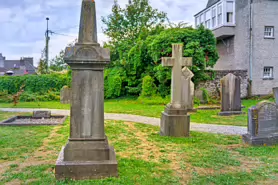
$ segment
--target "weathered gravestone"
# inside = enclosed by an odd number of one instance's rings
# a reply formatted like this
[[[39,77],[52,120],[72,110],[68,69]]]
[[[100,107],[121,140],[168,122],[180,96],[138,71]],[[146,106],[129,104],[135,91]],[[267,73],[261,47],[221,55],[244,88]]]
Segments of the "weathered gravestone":
[[[61,89],[60,94],[60,103],[63,104],[70,104],[71,96],[72,93],[70,88],[66,86],[65,86]]]
[[[244,135],[243,136],[243,141],[251,145],[274,145],[278,143],[278,114],[276,104],[268,101],[265,101],[261,102],[249,109],[248,114],[248,133]]]
[[[51,116],[51,111],[33,111],[33,118],[50,118]]]
[[[187,112],[184,102],[182,100],[182,81],[181,83],[182,67],[185,66],[192,66],[192,58],[183,58],[183,44],[172,44],[172,58],[162,58],[162,66],[171,66],[172,68],[171,94],[171,102],[166,107],[164,112],[162,113],[160,127],[160,135],[164,136],[183,137],[189,136],[190,126],[190,117]]]
[[[245,113],[241,111],[241,107],[240,86],[241,82],[240,78],[230,73],[223,77],[220,82],[221,84],[221,111],[219,114],[219,115],[224,116],[226,116],[238,114],[243,114]]]
[[[275,100],[277,106],[278,108],[278,87],[274,87],[273,90],[273,92]]]
[[[182,70],[182,75],[181,79],[182,87],[182,101],[185,105],[186,108],[188,112],[196,111],[196,109],[194,109],[194,84],[191,80],[194,75],[187,67],[184,67]]]
[[[57,179],[95,179],[114,176],[118,175],[116,156],[113,147],[109,146],[104,130],[104,67],[110,62],[110,53],[108,49],[101,48],[97,41],[97,35],[95,3],[93,0],[83,0],[82,3],[81,15],[78,42],[75,46],[66,48],[64,61],[72,68],[72,85],[70,131],[70,137],[66,145],[60,153],[56,164],[55,175]]]

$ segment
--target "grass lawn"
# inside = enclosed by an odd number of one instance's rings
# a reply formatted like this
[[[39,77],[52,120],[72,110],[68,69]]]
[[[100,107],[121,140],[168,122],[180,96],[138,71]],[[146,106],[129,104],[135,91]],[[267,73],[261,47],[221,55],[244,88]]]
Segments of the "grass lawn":
[[[105,121],[106,132],[110,143],[115,147],[117,158],[119,165],[119,178],[110,178],[102,180],[69,181],[56,181],[54,175],[55,162],[62,146],[66,144],[69,133],[69,118],[66,122],[64,125],[52,127],[43,126],[31,127],[0,127],[0,184],[35,184],[39,185],[44,184],[55,184],[59,185],[68,184],[88,185],[95,184],[111,185],[122,184],[129,185],[140,184],[144,185],[157,184],[173,185],[178,184],[205,185],[209,184],[222,185],[255,184],[275,184],[278,180],[278,147],[252,147],[243,145],[240,136],[228,136],[204,133],[192,132],[190,138],[176,138],[162,137],[158,135],[159,128],[152,126],[127,122]],[[6,115],[0,112],[0,120],[6,118]]]
[[[114,100],[109,100],[105,101],[105,113],[119,113],[132,114],[160,118],[161,114],[164,109],[165,105],[154,105],[144,104],[134,99],[118,99]],[[247,113],[243,115],[230,116],[228,117],[218,116],[219,110],[200,110],[196,113],[191,113],[191,121],[197,123],[211,124],[228,125],[243,126],[247,126],[247,114],[248,108],[255,105],[260,101],[256,100],[243,100],[242,103],[246,108],[243,109],[243,111]],[[60,102],[20,102],[15,108],[40,108],[61,109],[70,109],[70,105],[60,104]],[[13,104],[0,103],[0,108],[14,108]]]

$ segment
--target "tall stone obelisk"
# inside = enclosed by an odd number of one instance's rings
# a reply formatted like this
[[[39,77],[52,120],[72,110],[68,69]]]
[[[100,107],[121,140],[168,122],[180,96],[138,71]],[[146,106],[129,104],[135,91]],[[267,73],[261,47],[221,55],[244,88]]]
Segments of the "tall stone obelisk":
[[[94,0],[83,0],[82,4],[78,42],[72,47],[66,48],[64,61],[72,68],[72,93],[71,102],[70,137],[65,147],[63,147],[56,163],[55,175],[57,179],[64,179],[66,178],[79,180],[80,179],[96,179],[105,177],[118,176],[116,156],[113,147],[109,146],[104,130],[104,68],[110,61],[110,51],[101,47],[97,42],[97,29],[95,4]]]

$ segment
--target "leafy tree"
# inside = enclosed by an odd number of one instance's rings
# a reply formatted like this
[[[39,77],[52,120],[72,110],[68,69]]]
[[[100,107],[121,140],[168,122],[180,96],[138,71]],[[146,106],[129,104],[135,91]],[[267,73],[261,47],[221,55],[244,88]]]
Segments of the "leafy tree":
[[[48,72],[48,66],[46,60],[41,58],[38,65],[38,74],[47,74]]]
[[[50,61],[50,69],[54,71],[59,71],[68,70],[69,68],[69,66],[65,63],[64,58],[65,54],[65,50],[61,50],[59,54],[55,56],[55,58]],[[71,47],[75,45],[74,44],[78,41],[76,40],[71,43],[67,45],[67,47]]]
[[[145,63],[138,62],[140,63],[134,63],[133,64],[134,60],[129,60],[129,52],[132,47],[146,39],[148,35],[156,34],[157,33],[164,29],[163,23],[167,20],[166,13],[160,12],[156,9],[153,9],[150,5],[148,0],[130,0],[125,8],[121,8],[118,4],[117,0],[115,0],[112,9],[112,14],[108,15],[108,17],[102,17],[102,21],[106,27],[103,30],[106,35],[110,38],[109,42],[103,46],[109,48],[111,52],[111,61],[110,68],[116,67],[124,72],[123,76],[127,76],[129,78],[122,78],[122,83],[126,88],[127,94],[136,95],[140,93],[141,89],[142,82],[142,78],[141,73],[143,73]]]
[[[45,49],[41,52],[41,56],[38,66],[38,72],[37,70],[38,74],[47,74],[48,72],[48,65],[45,58]]]
[[[130,0],[128,5],[124,8],[119,7],[116,0],[112,9],[112,14],[102,20],[106,27],[103,32],[111,39],[104,47],[109,48],[111,52],[111,62],[105,73],[105,98],[112,98],[123,95],[138,95],[142,92],[143,78],[149,75],[153,80],[154,85],[156,86],[160,95],[165,96],[169,95],[171,82],[171,72],[170,68],[161,67],[161,57],[170,57],[172,52],[172,43],[184,43],[184,57],[193,57],[193,66],[189,68],[193,71],[194,75],[193,81],[196,85],[200,81],[207,80],[211,78],[205,71],[207,67],[213,67],[219,57],[216,51],[216,40],[211,31],[202,27],[195,29],[182,22],[175,24],[168,21],[166,14],[150,7],[148,0]]]

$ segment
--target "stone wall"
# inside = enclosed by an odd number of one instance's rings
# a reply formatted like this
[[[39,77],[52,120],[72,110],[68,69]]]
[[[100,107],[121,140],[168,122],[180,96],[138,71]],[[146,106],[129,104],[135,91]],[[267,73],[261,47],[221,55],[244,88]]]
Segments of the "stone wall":
[[[207,89],[210,95],[210,96],[219,97],[220,95],[220,79],[227,75],[227,74],[231,73],[241,78],[241,98],[243,98],[247,96],[248,94],[248,71],[246,70],[217,70],[215,76],[215,80],[210,81],[202,82],[196,87],[195,94],[199,99],[202,99],[198,96],[201,96],[201,88],[203,88]]]

